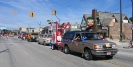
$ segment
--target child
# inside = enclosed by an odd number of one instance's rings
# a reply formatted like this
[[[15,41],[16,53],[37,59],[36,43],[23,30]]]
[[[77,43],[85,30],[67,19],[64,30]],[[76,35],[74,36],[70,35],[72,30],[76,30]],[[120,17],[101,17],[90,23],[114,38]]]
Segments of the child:
[[[128,48],[133,48],[132,40],[130,40]]]
[[[132,41],[132,39],[131,41],[130,39],[129,46],[125,47],[122,48],[133,48]]]

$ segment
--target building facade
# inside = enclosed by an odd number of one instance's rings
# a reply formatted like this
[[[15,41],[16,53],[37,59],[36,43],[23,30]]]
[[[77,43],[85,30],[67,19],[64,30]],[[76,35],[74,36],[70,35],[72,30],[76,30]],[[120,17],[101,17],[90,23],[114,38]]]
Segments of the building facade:
[[[41,28],[32,28],[24,27],[20,27],[19,29],[20,33],[24,33],[22,32],[27,33],[31,33],[32,32],[37,33],[41,33],[41,32],[43,28],[39,27]]]
[[[84,14],[81,22],[81,30],[87,30],[91,31],[91,30],[93,31],[97,26],[97,31],[95,31],[101,33],[105,36],[107,36],[113,39],[120,39],[120,14],[118,13],[102,12],[96,12],[96,20],[94,20],[94,18],[93,14]],[[123,39],[131,39],[132,34],[131,25],[132,25],[131,22],[125,14],[122,14],[122,27]],[[92,27],[87,24],[90,24],[91,23],[95,26],[92,26]]]

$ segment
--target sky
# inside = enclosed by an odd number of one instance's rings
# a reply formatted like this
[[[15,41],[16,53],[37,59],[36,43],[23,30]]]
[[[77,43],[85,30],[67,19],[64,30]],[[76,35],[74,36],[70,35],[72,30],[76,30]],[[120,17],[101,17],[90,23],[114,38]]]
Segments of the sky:
[[[35,28],[40,27],[39,24],[41,25],[41,27],[49,26],[48,22],[45,21],[50,20],[54,21],[59,21],[57,18],[57,16],[60,20],[60,22],[60,23],[69,22],[72,24],[77,23],[81,24],[82,18],[84,13],[85,14],[92,14],[92,10],[95,9],[97,9],[97,11],[108,12],[116,13],[120,13],[120,0],[0,0],[0,27],[6,27],[8,29],[18,29],[20,27],[33,27]],[[122,2],[122,13],[127,15],[127,16],[129,19],[132,15],[132,4],[131,0],[121,0]],[[35,14],[33,18],[32,19],[29,15],[31,11],[32,12]],[[56,9],[56,16],[54,15],[52,15],[52,10]],[[16,15],[14,16],[13,12],[16,12]]]

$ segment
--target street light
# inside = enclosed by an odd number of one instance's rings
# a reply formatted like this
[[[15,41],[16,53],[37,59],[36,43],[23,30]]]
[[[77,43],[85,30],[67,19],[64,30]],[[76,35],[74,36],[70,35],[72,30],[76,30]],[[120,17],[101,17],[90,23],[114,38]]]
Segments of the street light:
[[[41,26],[41,22],[39,23],[38,21],[39,29],[39,36],[41,33],[41,29],[40,31]]]
[[[123,34],[122,31],[122,5],[121,0],[120,1],[120,41],[122,41]]]
[[[133,0],[131,0],[132,4],[132,28],[133,26]],[[133,28],[132,30],[132,41],[133,39]]]

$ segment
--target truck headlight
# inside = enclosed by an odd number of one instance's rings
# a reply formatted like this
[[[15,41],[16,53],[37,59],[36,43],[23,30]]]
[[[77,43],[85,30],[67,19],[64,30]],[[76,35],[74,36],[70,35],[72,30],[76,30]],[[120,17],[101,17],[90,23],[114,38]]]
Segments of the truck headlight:
[[[94,45],[94,49],[102,49],[104,47],[101,45]]]
[[[117,47],[117,45],[112,45],[112,48],[116,49]]]

